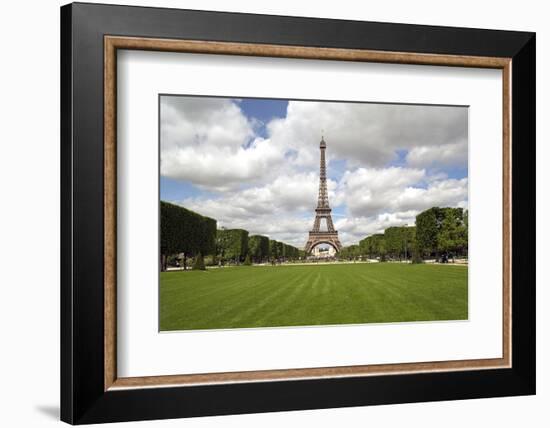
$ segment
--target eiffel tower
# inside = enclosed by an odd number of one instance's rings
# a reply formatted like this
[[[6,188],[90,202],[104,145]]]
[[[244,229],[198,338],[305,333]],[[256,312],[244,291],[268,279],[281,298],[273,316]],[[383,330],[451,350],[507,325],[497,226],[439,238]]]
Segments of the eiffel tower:
[[[320,176],[317,208],[315,210],[316,215],[315,218],[313,228],[309,233],[309,237],[305,247],[306,254],[310,254],[314,247],[320,244],[326,244],[330,245],[338,252],[342,247],[338,237],[338,233],[334,228],[328,198],[328,194],[326,178],[326,164],[325,159],[326,143],[322,137],[320,144]],[[327,227],[327,231],[321,231],[321,219],[325,219]]]

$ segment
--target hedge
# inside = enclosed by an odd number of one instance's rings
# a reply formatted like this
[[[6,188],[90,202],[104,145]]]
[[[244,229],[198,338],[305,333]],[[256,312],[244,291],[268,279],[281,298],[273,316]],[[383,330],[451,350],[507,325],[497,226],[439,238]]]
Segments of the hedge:
[[[276,251],[277,254],[279,258],[283,257],[283,243],[279,241],[275,241]]]
[[[217,225],[216,220],[198,214],[185,208],[163,201],[160,202],[161,249],[161,254],[165,256],[182,253],[189,255],[195,255],[200,252],[204,255],[214,254],[215,250],[216,231]]]
[[[305,256],[305,252],[291,245],[274,240],[270,240],[267,236],[257,235],[250,236],[248,231],[241,229],[225,229],[217,230],[217,224],[216,220],[198,214],[180,206],[161,201],[161,252],[164,268],[169,256],[184,253],[184,260],[188,256],[197,256],[200,252],[202,257],[210,255],[241,262],[249,255],[254,262],[260,262],[268,258],[282,258],[293,260]]]
[[[287,259],[295,259],[299,257],[299,252],[298,248],[295,247],[288,244],[283,243],[282,246],[282,257],[286,258]]]
[[[259,235],[251,235],[248,239],[248,251],[250,255],[255,262],[260,262],[269,257],[269,238],[265,236]]]
[[[217,231],[216,244],[216,253],[223,259],[231,259],[240,262],[244,259],[248,251],[248,231],[241,229],[222,229]]]
[[[272,258],[276,258],[279,256],[277,252],[278,247],[277,246],[277,241],[275,240],[271,240],[270,238],[269,243],[269,257]]]

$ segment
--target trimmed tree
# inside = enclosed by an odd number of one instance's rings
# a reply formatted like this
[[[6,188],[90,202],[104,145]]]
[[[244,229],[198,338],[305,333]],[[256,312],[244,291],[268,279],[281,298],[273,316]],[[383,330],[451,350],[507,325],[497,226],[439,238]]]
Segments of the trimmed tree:
[[[201,253],[199,252],[197,256],[195,258],[194,264],[192,269],[195,270],[206,270],[204,259]]]
[[[279,258],[283,257],[283,243],[277,240],[275,244],[277,248],[277,253]]]
[[[274,240],[269,240],[269,255],[270,259],[277,259],[280,255],[278,251],[279,247],[278,245],[278,241]]]
[[[269,257],[269,238],[265,236],[259,235],[250,235],[248,241],[248,251],[251,257],[254,262],[259,263],[263,261]]]
[[[197,255],[199,252],[204,255],[214,254],[215,250],[216,228],[216,220],[206,217],[180,206],[163,201],[160,202],[160,215],[161,237],[160,241],[161,264],[162,270],[166,270],[166,263],[168,256],[183,253],[184,268],[186,268],[186,261],[187,257]]]
[[[222,229],[217,231],[216,245],[217,251],[216,250],[217,255],[223,259],[228,259],[233,260],[237,263],[242,262],[248,251],[248,231],[241,229]]]
[[[293,260],[297,258],[298,256],[298,248],[295,247],[291,245],[284,243],[282,245],[282,257],[283,257],[287,260]]]

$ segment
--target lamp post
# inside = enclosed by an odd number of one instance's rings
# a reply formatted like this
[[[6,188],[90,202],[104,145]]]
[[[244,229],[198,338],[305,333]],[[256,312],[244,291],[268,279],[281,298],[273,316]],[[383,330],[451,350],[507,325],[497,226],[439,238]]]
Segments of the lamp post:
[[[408,239],[407,232],[405,232],[405,260],[407,264],[408,262]],[[408,224],[405,224],[404,227],[407,228],[408,226]]]

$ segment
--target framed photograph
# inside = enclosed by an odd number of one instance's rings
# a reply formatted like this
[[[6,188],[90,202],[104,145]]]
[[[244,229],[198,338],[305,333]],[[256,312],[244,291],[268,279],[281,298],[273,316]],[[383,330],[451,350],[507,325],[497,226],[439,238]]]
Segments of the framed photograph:
[[[535,394],[535,37],[533,33],[76,3],[61,7],[61,153],[62,159],[61,418],[75,424]]]

